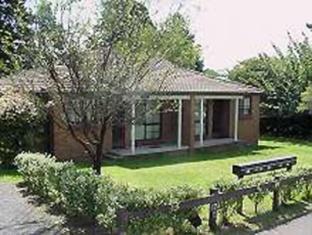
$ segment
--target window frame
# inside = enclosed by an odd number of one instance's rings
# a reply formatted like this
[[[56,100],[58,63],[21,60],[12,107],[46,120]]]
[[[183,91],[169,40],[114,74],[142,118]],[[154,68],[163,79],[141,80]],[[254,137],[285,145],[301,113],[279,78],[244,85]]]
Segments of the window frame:
[[[143,126],[143,138],[135,138],[136,141],[147,141],[160,140],[162,135],[162,114],[161,110],[158,111],[154,113],[148,113],[148,106],[146,102],[144,105],[145,114],[144,121],[139,125],[138,126]],[[147,138],[147,136],[148,130],[147,132],[148,127],[152,127],[150,126],[158,126],[159,132],[157,137],[155,138]],[[159,122],[148,122],[148,115],[159,115]],[[137,128],[137,126],[135,127]]]
[[[242,100],[241,98],[239,101],[239,116],[242,118],[251,117],[252,115],[252,96],[244,96]],[[249,105],[247,107],[246,99],[250,100],[249,101]]]

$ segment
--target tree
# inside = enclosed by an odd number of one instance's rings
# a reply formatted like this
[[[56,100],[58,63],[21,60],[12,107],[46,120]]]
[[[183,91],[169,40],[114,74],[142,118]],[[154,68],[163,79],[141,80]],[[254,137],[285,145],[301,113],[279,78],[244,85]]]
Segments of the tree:
[[[31,33],[30,24],[31,26],[31,17],[30,13],[25,9],[25,0],[0,0],[0,77],[9,74],[20,67],[27,67],[27,57],[24,46],[29,37]]]
[[[204,74],[209,77],[213,77],[212,78],[223,76],[222,75],[213,69],[209,68],[208,68],[204,70]]]
[[[229,79],[258,87],[264,92],[261,103],[262,113],[269,116],[277,116],[290,115],[296,113],[299,105],[301,92],[304,90],[311,78],[311,63],[309,63],[311,56],[309,54],[305,43],[303,44],[295,42],[290,37],[290,41],[288,51],[284,53],[276,46],[273,46],[277,55],[269,57],[266,54],[262,54],[257,57],[246,60],[234,67],[228,74]]]
[[[141,6],[134,1],[114,0],[102,1],[100,12],[100,18],[94,27],[86,22],[74,20],[72,13],[77,1],[61,2],[58,8],[53,8],[49,4],[39,7],[40,11],[36,18],[37,30],[32,41],[28,48],[36,67],[42,68],[44,72],[48,74],[46,84],[55,123],[60,127],[69,131],[71,135],[87,152],[93,163],[93,167],[97,174],[101,174],[101,164],[104,151],[103,146],[107,136],[107,132],[112,126],[115,121],[130,122],[134,121],[131,115],[131,105],[140,105],[142,98],[147,97],[151,92],[156,93],[165,88],[165,78],[170,75],[172,66],[164,60],[171,49],[166,46],[173,44],[163,44],[161,30],[156,30]],[[34,77],[23,72],[19,77],[25,81]],[[46,21],[46,16],[51,16],[51,11],[54,20]],[[162,31],[166,29],[164,25]]]
[[[312,114],[312,87],[311,85],[306,88],[306,89],[301,95],[301,102],[298,108],[298,110],[302,112],[307,111],[309,111],[310,114]]]
[[[171,48],[170,53],[167,53],[167,59],[173,63],[185,68],[192,69],[202,72],[203,70],[203,62],[201,58],[201,49],[199,45],[195,44],[194,37],[190,32],[189,27],[190,29],[189,22],[179,13],[175,13],[168,18],[163,25],[162,33],[163,35],[162,42],[165,46],[165,48]]]

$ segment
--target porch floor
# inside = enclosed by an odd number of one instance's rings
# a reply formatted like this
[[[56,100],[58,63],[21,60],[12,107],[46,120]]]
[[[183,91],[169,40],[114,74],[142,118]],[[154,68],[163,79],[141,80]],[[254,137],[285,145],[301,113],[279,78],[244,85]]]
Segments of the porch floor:
[[[169,145],[166,145],[157,147],[153,146],[145,146],[137,147],[134,155],[129,148],[125,149],[113,149],[110,153],[116,156],[126,156],[145,155],[159,153],[171,152],[182,151],[189,149],[189,147],[187,146],[183,146],[179,148],[175,145],[167,146]],[[195,144],[195,149],[224,145],[231,144],[235,143],[234,139],[230,138],[223,138],[221,139],[216,139],[204,140],[203,146],[202,144],[201,146],[199,141],[198,140]]]

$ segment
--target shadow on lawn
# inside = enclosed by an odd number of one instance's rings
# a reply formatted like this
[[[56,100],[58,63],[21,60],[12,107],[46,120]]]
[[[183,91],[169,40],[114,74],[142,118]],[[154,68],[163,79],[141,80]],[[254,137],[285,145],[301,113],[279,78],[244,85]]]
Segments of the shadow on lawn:
[[[104,166],[119,166],[124,168],[135,169],[155,167],[178,164],[204,161],[221,160],[233,158],[240,157],[248,155],[255,155],[264,150],[270,150],[280,148],[277,146],[262,145],[256,146],[250,146],[234,145],[226,149],[218,148],[215,149],[197,150],[192,155],[185,153],[179,154],[165,153],[157,154],[153,154],[146,156],[126,157],[122,159],[115,160],[105,159],[103,163]]]
[[[246,217],[245,220],[247,223],[256,225],[260,228],[256,231],[252,231],[249,227],[248,229],[245,224],[239,225],[239,224],[234,227],[226,228],[228,229],[223,229],[218,233],[215,234],[230,235],[238,234],[241,235],[246,235],[258,233],[264,231],[273,229],[280,225],[285,224],[293,220],[308,214],[312,212],[311,204],[304,202],[297,202],[293,204],[287,205],[281,207],[279,212],[274,212],[272,211],[261,214],[255,217],[250,218]]]
[[[281,143],[286,144],[296,145],[304,147],[312,147],[312,138],[308,139],[291,138],[283,137],[265,136],[264,135],[261,139],[261,140],[268,141],[277,142]]]
[[[12,167],[4,166],[0,164],[0,178],[3,177],[13,177],[11,178],[19,177],[20,175],[17,170],[16,167]]]

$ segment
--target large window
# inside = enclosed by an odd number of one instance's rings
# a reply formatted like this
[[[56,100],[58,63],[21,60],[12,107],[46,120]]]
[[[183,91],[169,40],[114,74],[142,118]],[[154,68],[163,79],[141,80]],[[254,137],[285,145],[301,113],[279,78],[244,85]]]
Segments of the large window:
[[[161,116],[160,112],[155,111],[155,109],[154,104],[150,103],[147,103],[143,105],[142,106],[137,108],[139,109],[137,113],[142,116],[142,120],[139,120],[137,125],[136,126],[136,130],[135,132],[136,136],[136,140],[149,140],[158,139],[160,138],[161,122]]]
[[[239,110],[240,116],[246,116],[251,115],[252,110],[251,107],[251,97],[249,96],[247,96],[245,97],[239,101]]]

